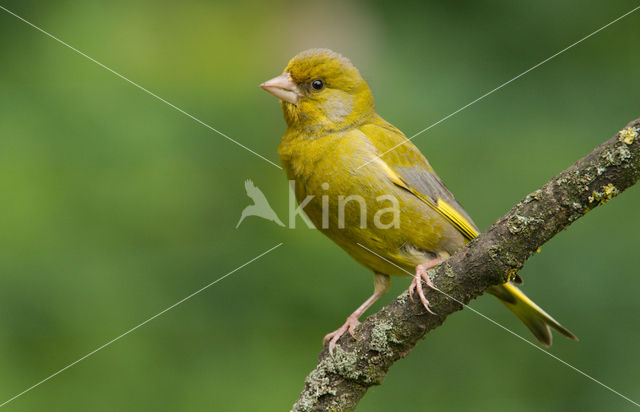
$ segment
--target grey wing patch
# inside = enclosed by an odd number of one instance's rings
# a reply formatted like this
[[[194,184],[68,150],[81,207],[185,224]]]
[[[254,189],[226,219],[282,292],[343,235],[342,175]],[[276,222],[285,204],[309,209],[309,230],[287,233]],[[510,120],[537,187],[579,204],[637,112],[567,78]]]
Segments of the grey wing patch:
[[[457,201],[453,195],[444,184],[438,176],[428,170],[417,167],[397,167],[396,171],[408,184],[424,195],[429,197],[435,202],[440,198],[451,205],[471,223],[477,231],[477,227],[473,221],[461,205]]]

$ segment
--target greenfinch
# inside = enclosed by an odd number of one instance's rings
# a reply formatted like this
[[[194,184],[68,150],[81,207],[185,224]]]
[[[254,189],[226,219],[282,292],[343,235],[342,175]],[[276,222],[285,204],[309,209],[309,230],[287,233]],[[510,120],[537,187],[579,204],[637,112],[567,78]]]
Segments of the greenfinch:
[[[278,149],[282,164],[294,188],[296,199],[312,223],[358,262],[374,273],[374,293],[348,317],[343,326],[325,336],[332,354],[339,338],[347,332],[353,335],[362,314],[389,289],[391,276],[406,276],[407,270],[415,274],[409,287],[410,296],[416,291],[425,308],[431,312],[422,288],[422,281],[432,287],[427,271],[450,256],[479,234],[477,227],[434,171],[425,157],[400,131],[377,114],[374,108],[374,99],[367,83],[348,59],[328,49],[312,49],[301,52],[291,59],[282,74],[260,85],[265,90],[280,99],[287,127]],[[521,320],[545,347],[551,344],[551,327],[572,340],[577,338],[523,294],[513,283],[509,282],[488,290]]]

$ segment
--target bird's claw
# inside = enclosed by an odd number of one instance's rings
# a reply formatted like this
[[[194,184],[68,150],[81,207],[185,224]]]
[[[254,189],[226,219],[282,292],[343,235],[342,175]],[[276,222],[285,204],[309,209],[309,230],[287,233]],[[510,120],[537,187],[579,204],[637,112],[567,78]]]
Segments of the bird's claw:
[[[357,319],[352,317],[348,317],[344,324],[339,328],[332,332],[327,334],[323,339],[323,344],[329,341],[329,352],[333,357],[335,347],[338,340],[347,332],[355,339],[355,328],[361,324]]]
[[[420,300],[427,311],[433,315],[438,315],[430,309],[428,300],[425,296],[422,286],[422,281],[424,280],[428,287],[433,290],[438,290],[433,284],[427,273],[428,270],[438,264],[440,262],[431,262],[430,264],[422,265],[418,265],[416,268],[416,273],[409,287],[409,295],[412,301],[413,299],[413,293],[417,290]]]

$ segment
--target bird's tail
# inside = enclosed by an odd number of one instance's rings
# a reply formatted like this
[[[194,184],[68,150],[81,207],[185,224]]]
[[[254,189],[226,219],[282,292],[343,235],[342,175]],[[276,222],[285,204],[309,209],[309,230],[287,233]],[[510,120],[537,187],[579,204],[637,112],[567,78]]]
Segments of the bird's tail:
[[[491,287],[487,291],[496,297],[528,327],[540,343],[545,346],[550,346],[552,341],[550,326],[554,329],[570,339],[578,340],[578,338],[565,328],[526,296],[526,295],[515,286],[509,283]]]

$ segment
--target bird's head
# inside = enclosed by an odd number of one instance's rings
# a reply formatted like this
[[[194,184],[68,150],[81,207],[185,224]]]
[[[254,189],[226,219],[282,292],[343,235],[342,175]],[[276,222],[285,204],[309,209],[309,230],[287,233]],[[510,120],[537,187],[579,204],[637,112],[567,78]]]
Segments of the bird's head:
[[[374,113],[374,101],[369,87],[358,71],[347,58],[328,49],[311,49],[302,52],[292,58],[282,74],[260,85],[264,89],[281,100],[285,119],[289,127],[315,136],[346,129],[364,121]]]

